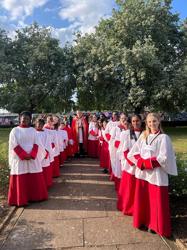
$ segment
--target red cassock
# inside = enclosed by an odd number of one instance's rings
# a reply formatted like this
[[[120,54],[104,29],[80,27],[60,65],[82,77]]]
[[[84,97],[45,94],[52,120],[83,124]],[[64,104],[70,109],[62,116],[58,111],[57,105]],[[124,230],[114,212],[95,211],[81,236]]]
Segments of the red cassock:
[[[74,119],[73,117],[72,124],[72,134],[74,142],[74,153],[78,153],[79,151],[79,122],[81,122],[83,131],[82,130],[83,140],[83,148],[85,152],[87,152],[88,136],[88,124],[85,117],[77,118],[76,116]]]
[[[101,168],[105,168],[110,169],[110,155],[108,147],[108,143],[106,139],[104,130],[101,130],[100,136],[99,139],[101,147],[100,150],[100,166]]]
[[[67,131],[68,135],[68,140],[67,153],[68,158],[69,157],[73,157],[74,153],[73,138],[72,128],[68,126],[67,126],[63,129]]]

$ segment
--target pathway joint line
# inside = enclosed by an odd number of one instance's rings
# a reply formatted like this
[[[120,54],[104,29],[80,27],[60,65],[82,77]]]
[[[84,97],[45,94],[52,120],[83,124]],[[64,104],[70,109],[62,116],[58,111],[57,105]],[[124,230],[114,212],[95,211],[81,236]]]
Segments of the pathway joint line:
[[[8,213],[5,217],[1,224],[0,225],[0,233],[1,233],[7,224],[8,222],[9,221],[16,210],[17,209],[15,205],[14,207],[11,207],[9,212]]]

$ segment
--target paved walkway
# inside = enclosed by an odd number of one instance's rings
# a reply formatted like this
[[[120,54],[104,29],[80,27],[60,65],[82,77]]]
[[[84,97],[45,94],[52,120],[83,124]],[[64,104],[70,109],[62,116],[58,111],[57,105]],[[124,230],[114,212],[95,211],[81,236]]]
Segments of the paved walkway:
[[[55,179],[55,183],[49,193],[49,200],[41,203],[34,203],[24,209],[20,208],[17,210],[4,233],[0,238],[0,242],[3,250],[58,249],[87,250],[108,250],[139,249],[137,250],[156,249],[163,250],[172,249],[176,249],[173,242],[169,240],[169,248],[159,236],[137,230],[132,227],[132,217],[124,216],[116,210],[116,197],[113,183],[109,181],[108,176],[103,174],[96,160],[88,159],[82,159],[80,160],[74,160],[70,163],[67,163],[61,170],[61,177]]]

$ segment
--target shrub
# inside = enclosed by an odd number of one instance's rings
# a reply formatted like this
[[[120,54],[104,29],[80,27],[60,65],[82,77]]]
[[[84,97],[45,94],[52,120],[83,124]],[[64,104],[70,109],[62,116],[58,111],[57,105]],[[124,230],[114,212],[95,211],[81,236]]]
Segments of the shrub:
[[[9,179],[9,173],[10,171],[8,165],[8,161],[7,157],[5,157],[0,154],[0,196],[1,198],[5,198],[7,195]]]
[[[169,177],[170,181],[170,191],[171,195],[178,196],[180,196],[187,195],[187,154],[178,153],[176,161],[177,159],[178,176],[171,176]]]

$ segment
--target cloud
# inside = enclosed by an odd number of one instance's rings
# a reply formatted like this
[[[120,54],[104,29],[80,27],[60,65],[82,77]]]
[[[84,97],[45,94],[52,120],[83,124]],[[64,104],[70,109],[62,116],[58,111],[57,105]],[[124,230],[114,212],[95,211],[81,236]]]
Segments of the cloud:
[[[106,18],[110,16],[112,12],[112,8],[115,7],[115,1],[113,0],[73,0],[59,0],[55,4],[51,4],[55,0],[0,0],[0,8],[4,11],[0,15],[0,22],[2,27],[8,31],[10,36],[14,37],[16,29],[24,28],[27,24],[26,21],[26,17],[31,16],[35,9],[44,6],[39,10],[49,14],[49,21],[55,17],[54,25],[50,25],[49,29],[50,28],[52,35],[60,40],[62,47],[67,42],[72,43],[75,37],[74,34],[79,31],[83,34],[88,33],[94,32],[94,28],[98,23],[101,18]],[[47,4],[46,3],[50,3],[50,8]],[[42,24],[40,21],[39,23],[41,26]],[[55,26],[57,23],[58,27]]]
[[[26,0],[28,1],[22,0],[0,0],[0,6],[4,8],[9,13],[11,21],[12,20],[21,20],[19,19],[23,20],[28,16],[30,16],[33,12],[34,8],[40,7],[46,4],[48,0]]]
[[[112,9],[114,6],[114,0],[104,0],[100,1],[90,0],[83,0],[79,1],[75,0],[61,0],[61,4],[62,6],[59,12],[59,15],[62,20],[64,20],[68,21],[70,25],[68,27],[61,29],[55,29],[54,33],[57,38],[59,37],[63,44],[67,41],[73,42],[74,34],[75,33],[79,30],[82,34],[94,32],[95,28],[95,27],[101,19],[102,18],[107,18],[111,15]]]

